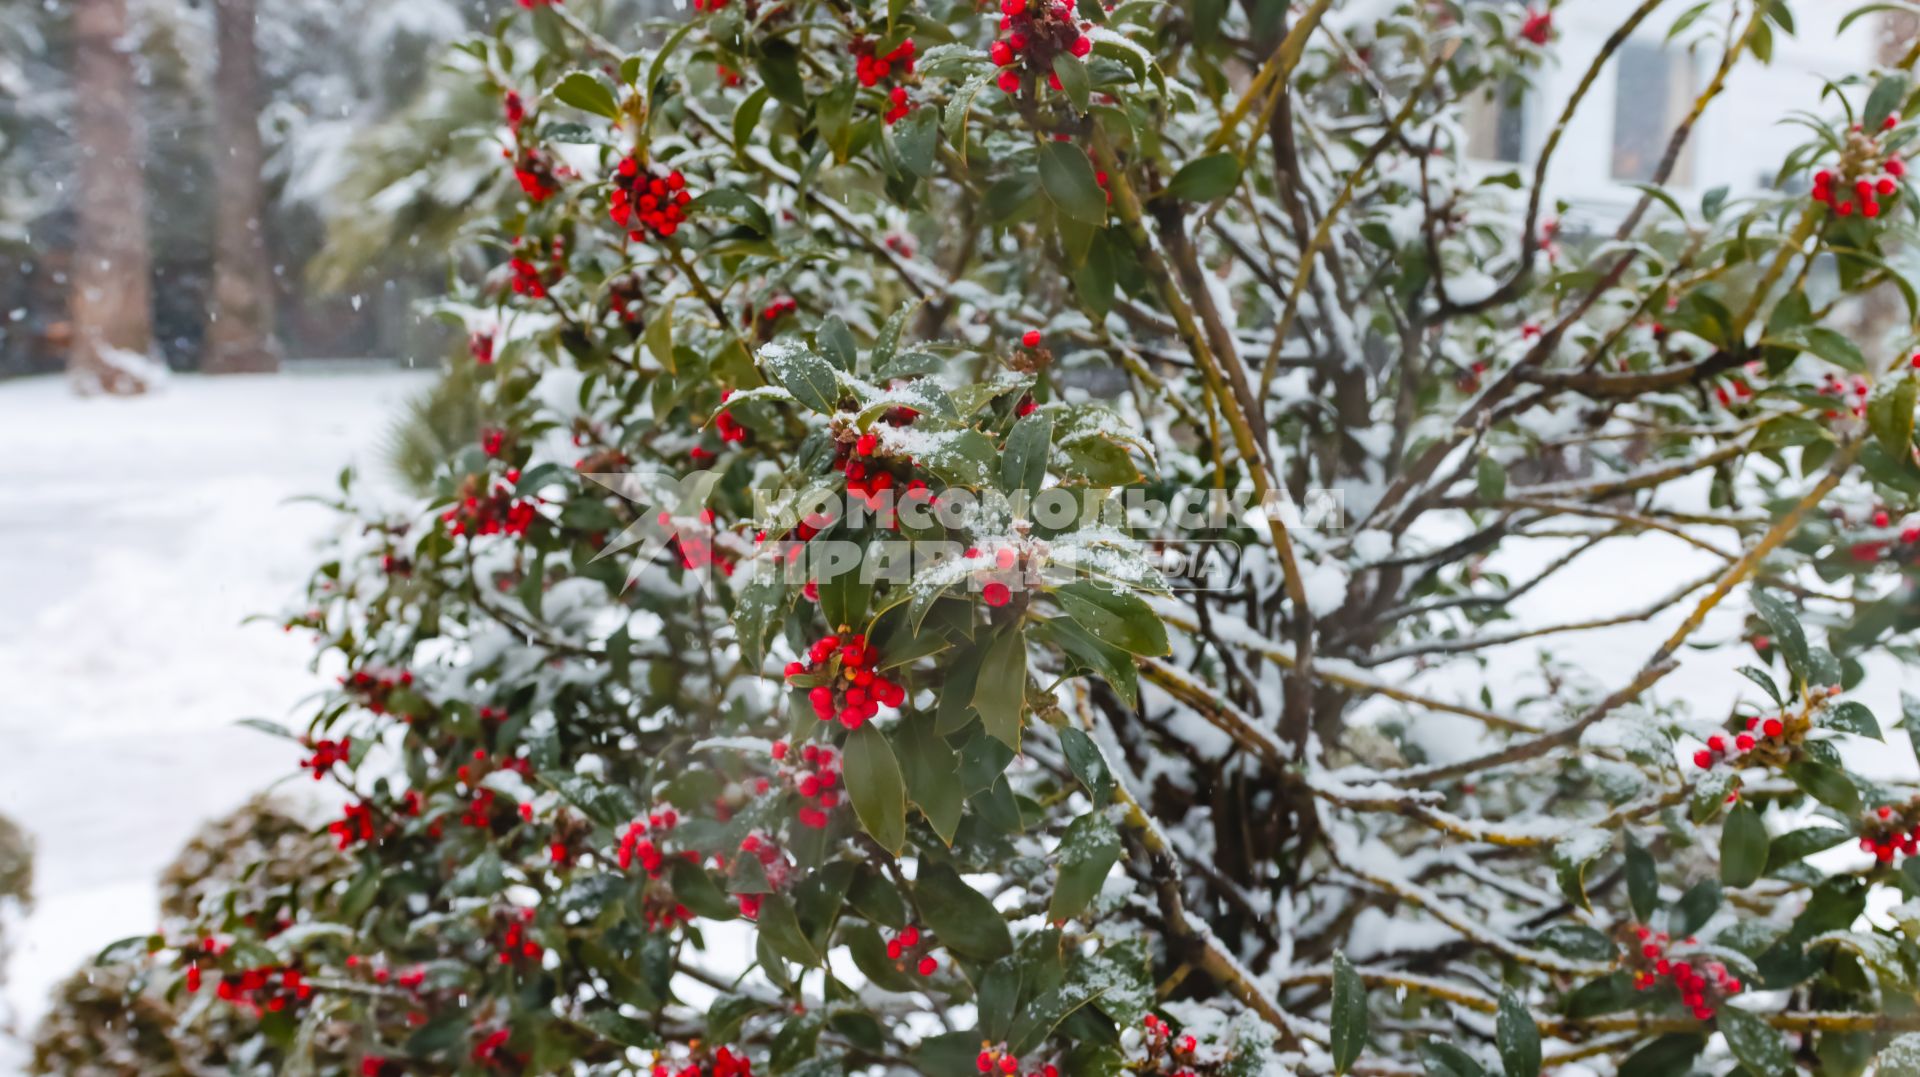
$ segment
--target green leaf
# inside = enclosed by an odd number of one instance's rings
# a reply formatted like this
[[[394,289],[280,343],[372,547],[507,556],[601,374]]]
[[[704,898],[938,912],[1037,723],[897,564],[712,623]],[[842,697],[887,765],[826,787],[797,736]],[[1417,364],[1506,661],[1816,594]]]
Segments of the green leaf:
[[[1867,131],[1879,132],[1885,120],[1899,111],[1907,92],[1908,84],[1905,76],[1893,74],[1882,78],[1877,82],[1869,95],[1863,111],[1862,124]]]
[[[1344,1074],[1363,1051],[1368,1035],[1367,993],[1363,980],[1342,951],[1336,951],[1333,960],[1330,1048],[1336,1073]]]
[[[710,920],[723,921],[734,920],[738,914],[735,904],[712,878],[705,868],[687,860],[675,860],[670,871],[674,898],[699,916]]]
[[[960,956],[990,962],[1012,952],[1012,939],[1005,920],[988,899],[967,885],[950,864],[924,862],[914,886],[916,902],[925,923],[945,946]]]
[[[1732,1053],[1754,1077],[1786,1077],[1793,1069],[1788,1047],[1782,1034],[1768,1025],[1757,1015],[1733,1006],[1721,1006],[1716,1017],[1716,1027],[1723,1034]]]
[[[1058,850],[1058,879],[1049,906],[1048,919],[1057,923],[1076,918],[1098,894],[1121,851],[1120,836],[1103,812],[1095,811],[1074,820],[1065,831]]]
[[[1138,674],[1134,657],[1093,637],[1085,628],[1068,618],[1053,618],[1038,625],[1035,630],[1041,641],[1053,643],[1066,653],[1075,663],[1103,679],[1129,708],[1138,705]]]
[[[763,113],[770,94],[765,85],[757,88],[743,100],[735,111],[731,126],[734,146],[742,155],[752,143],[752,135]]]
[[[1722,903],[1722,891],[1719,882],[1713,879],[1705,879],[1688,889],[1675,904],[1669,918],[1669,933],[1677,937],[1684,937],[1692,934],[1707,922]]]
[[[775,99],[792,106],[804,114],[808,108],[804,80],[801,73],[798,48],[788,41],[779,37],[764,41],[756,68],[764,84]]]
[[[1495,503],[1504,499],[1507,486],[1507,471],[1500,462],[1489,455],[1481,457],[1476,466],[1476,488],[1482,502]]]
[[[857,345],[851,331],[842,317],[835,312],[823,320],[816,333],[816,344],[830,362],[841,370],[850,372],[856,369],[858,361]]]
[[[1816,725],[1874,739],[1883,739],[1882,731],[1870,710],[1858,701],[1849,700],[1823,709],[1816,714]]]
[[[777,573],[768,573],[752,580],[743,586],[736,599],[733,620],[739,647],[756,667],[765,654],[766,641],[773,630],[783,621],[792,602],[794,591],[783,582]]]
[[[1783,415],[1768,420],[1759,427],[1750,442],[1750,448],[1756,451],[1771,451],[1783,448],[1831,442],[1832,435],[1828,428],[1807,418],[1795,415]]]
[[[1796,615],[1785,603],[1769,592],[1756,590],[1752,594],[1752,601],[1756,610],[1768,625],[1772,642],[1780,651],[1790,669],[1803,679],[1808,671],[1809,650],[1804,631]]]
[[[1659,1037],[1639,1049],[1621,1062],[1617,1077],[1667,1077],[1693,1072],[1693,1061],[1707,1045],[1707,1036],[1695,1033],[1669,1033]]]
[[[1164,625],[1150,607],[1136,595],[1119,591],[1104,582],[1081,580],[1064,585],[1052,593],[1067,615],[1102,643],[1137,655],[1156,656],[1169,654],[1170,648]]]
[[[1096,809],[1104,808],[1112,799],[1114,782],[1100,749],[1090,736],[1078,729],[1070,726],[1063,726],[1059,730],[1063,753],[1073,773],[1086,789]]]
[[[853,730],[844,747],[843,773],[848,795],[863,829],[888,851],[898,855],[905,845],[905,787],[899,764],[885,736],[870,721]]]
[[[1851,839],[1853,834],[1837,827],[1821,825],[1801,828],[1773,838],[1769,845],[1767,871],[1771,872],[1812,854],[1838,845]]]
[[[992,83],[993,75],[989,73],[981,73],[970,78],[951,94],[945,109],[944,118],[944,130],[946,138],[954,147],[962,162],[966,162],[968,147],[966,129],[971,110],[978,96]]]
[[[759,353],[760,361],[778,384],[787,389],[801,404],[818,413],[831,414],[836,411],[840,393],[838,378],[831,364],[802,343],[792,338],[782,338],[762,347]]]
[[[597,1010],[582,1015],[575,1023],[579,1026],[614,1044],[624,1047],[650,1049],[660,1046],[662,1041],[649,1024],[636,1018],[628,1017],[614,1010]]]
[[[1611,837],[1604,831],[1593,829],[1575,831],[1555,842],[1550,852],[1550,858],[1563,893],[1567,899],[1582,908],[1590,907],[1585,888],[1585,877],[1592,864],[1611,847]]]
[[[972,705],[979,715],[988,734],[1017,751],[1021,734],[1027,679],[1027,658],[1023,633],[1017,624],[1003,630],[994,639],[984,658],[974,690]]]
[[[1595,961],[1611,961],[1618,956],[1617,947],[1607,935],[1593,928],[1574,923],[1561,923],[1548,927],[1533,938],[1537,944],[1577,958]]]
[[[1219,153],[1188,162],[1176,172],[1163,191],[1165,197],[1194,202],[1210,202],[1231,192],[1239,180],[1241,169],[1238,157],[1231,153]]]
[[[904,775],[908,794],[944,843],[952,844],[962,814],[964,795],[960,782],[958,757],[935,732],[933,715],[915,712],[904,716],[894,734],[894,747]]]
[[[1920,384],[1911,377],[1901,377],[1888,383],[1881,383],[1868,401],[1866,418],[1870,429],[1889,456],[1896,461],[1911,461],[1915,417],[1916,397],[1920,395]]]
[[[567,105],[611,119],[619,116],[618,104],[611,88],[594,75],[583,71],[576,71],[565,75],[553,90],[553,96]]]
[[[1860,797],[1858,789],[1845,772],[1836,767],[1810,759],[1801,759],[1788,765],[1787,772],[1790,779],[1803,790],[1820,802],[1850,815],[1860,811]]]
[[[1657,868],[1652,856],[1629,831],[1624,861],[1624,867],[1629,894],[1630,905],[1636,919],[1643,923],[1649,921],[1659,904]]]
[[[901,166],[912,175],[925,179],[933,175],[935,157],[940,137],[939,114],[932,108],[918,108],[891,128]]]
[[[1076,111],[1084,113],[1088,110],[1091,92],[1091,81],[1085,64],[1069,52],[1059,52],[1053,62],[1053,71]]]
[[[1729,812],[1722,828],[1720,851],[1722,881],[1728,886],[1738,888],[1749,886],[1759,878],[1767,862],[1770,838],[1764,821],[1744,800]]]
[[[1753,666],[1743,666],[1737,671],[1764,689],[1777,706],[1785,706],[1786,700],[1770,675],[1765,671]]]
[[[1424,1072],[1430,1077],[1485,1077],[1485,1070],[1474,1058],[1458,1047],[1446,1041],[1430,1039],[1421,1043],[1417,1049]]]
[[[1799,351],[1805,351],[1854,373],[1864,373],[1867,365],[1863,353],[1849,338],[1835,330],[1820,326],[1808,326],[1788,331],[1776,337],[1763,338],[1761,344],[1786,347]]]
[[[709,216],[735,222],[763,237],[772,234],[771,219],[763,206],[751,196],[739,190],[728,188],[721,188],[709,191],[693,200],[686,206],[689,216]]]
[[[776,956],[800,965],[812,967],[820,962],[801,926],[791,900],[783,892],[774,891],[763,895],[756,924],[759,938]]]
[[[1085,151],[1076,143],[1050,140],[1042,143],[1039,153],[1039,171],[1043,189],[1062,214],[1071,219],[1094,225],[1104,225],[1107,217],[1106,193],[1097,183],[1094,169]]]
[[[728,1042],[736,1039],[742,1024],[748,1016],[772,1010],[772,1004],[747,995],[722,995],[709,1006],[707,1017],[708,1039],[718,1042]]]
[[[1539,1031],[1527,1007],[1510,987],[1502,991],[1496,1022],[1496,1041],[1506,1077],[1538,1077],[1542,1063],[1542,1057]]]
[[[1045,478],[1053,426],[1051,418],[1042,412],[1033,412],[1017,422],[1007,437],[1005,453],[1001,460],[1001,490],[1009,493],[1024,489],[1030,496],[1038,493]]]

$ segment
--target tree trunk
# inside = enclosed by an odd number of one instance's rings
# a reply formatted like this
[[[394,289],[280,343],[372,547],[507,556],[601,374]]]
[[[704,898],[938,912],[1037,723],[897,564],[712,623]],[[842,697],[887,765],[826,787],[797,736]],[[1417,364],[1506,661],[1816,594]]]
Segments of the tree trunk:
[[[258,125],[259,105],[254,0],[214,0],[218,55],[214,86],[214,168],[216,187],[213,287],[202,369],[209,373],[271,372],[279,368],[279,351],[273,327],[273,282],[263,223],[262,148]]]
[[[76,0],[73,6],[75,109],[75,131],[81,154],[76,193],[77,233],[70,304],[74,331],[68,362],[69,375],[79,392],[143,393],[150,381],[152,340],[149,253],[143,161],[131,59],[126,50],[127,21],[125,0]]]

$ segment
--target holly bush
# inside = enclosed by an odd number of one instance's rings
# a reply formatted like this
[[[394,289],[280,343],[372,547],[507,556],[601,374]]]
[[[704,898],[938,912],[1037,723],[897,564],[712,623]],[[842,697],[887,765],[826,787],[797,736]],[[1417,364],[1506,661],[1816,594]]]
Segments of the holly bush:
[[[524,4],[448,66],[500,100],[498,175],[467,218],[457,292],[439,311],[470,338],[454,366],[476,385],[480,438],[440,461],[423,503],[380,508],[343,475],[344,532],[287,625],[311,632],[340,683],[298,731],[312,776],[343,794],[340,871],[234,880],[144,942],[171,996],[238,1008],[245,1033],[318,1070],[737,1075],[1410,1073],[1858,1071],[1920,1016],[1920,798],[1881,765],[1920,721],[1863,703],[1866,662],[1913,655],[1915,296],[1910,276],[1912,57],[1833,82],[1796,117],[1807,137],[1759,194],[1672,185],[1692,131],[1740,65],[1765,65],[1795,22],[1785,0],[1707,0],[1658,25],[1700,58],[1698,95],[1618,217],[1572,214],[1545,195],[1564,131],[1627,40],[1655,31],[1656,0],[1626,8],[1528,165],[1504,171],[1467,160],[1463,116],[1555,61],[1553,12],[1492,3],[1064,0],[709,0],[652,22],[599,20],[593,4]],[[1622,546],[1700,570],[1676,588],[1589,566]],[[1611,613],[1523,617],[1526,595],[1579,579]],[[1694,707],[1661,683],[1680,666],[1732,702]]]

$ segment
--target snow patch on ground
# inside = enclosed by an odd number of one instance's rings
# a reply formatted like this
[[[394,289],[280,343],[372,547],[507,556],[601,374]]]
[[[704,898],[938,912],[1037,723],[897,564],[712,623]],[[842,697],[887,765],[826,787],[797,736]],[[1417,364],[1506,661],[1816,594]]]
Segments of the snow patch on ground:
[[[184,376],[145,398],[79,398],[57,377],[0,383],[0,455],[9,479],[9,509],[0,526],[0,682],[8,685],[0,710],[0,810],[29,830],[36,842],[36,907],[18,928],[0,1010],[25,1033],[44,1010],[49,990],[107,942],[154,928],[156,876],[197,826],[292,772],[295,747],[233,724],[246,715],[283,719],[324,681],[308,667],[309,641],[247,616],[278,613],[297,598],[333,514],[289,498],[331,491],[339,470],[352,461],[375,488],[387,484],[379,443],[399,404],[430,381],[421,373],[361,372],[208,379]],[[15,1072],[25,1053],[0,1036],[0,1073]]]

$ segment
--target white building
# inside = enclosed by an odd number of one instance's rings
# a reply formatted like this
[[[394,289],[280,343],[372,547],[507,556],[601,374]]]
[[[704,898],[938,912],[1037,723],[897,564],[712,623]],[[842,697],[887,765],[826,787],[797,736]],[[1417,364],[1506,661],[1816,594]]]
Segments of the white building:
[[[1747,18],[1748,6],[1720,3],[1670,41],[1669,30],[1693,5],[1676,2],[1657,10],[1617,52],[1582,104],[1554,156],[1547,177],[1548,198],[1568,201],[1570,218],[1590,224],[1615,219],[1641,194],[1629,184],[1648,179],[1664,152],[1669,137],[1713,74],[1722,54],[1729,11]],[[1811,132],[1784,122],[1795,109],[1824,115],[1837,111],[1837,102],[1820,98],[1825,80],[1871,72],[1894,33],[1885,14],[1867,15],[1840,32],[1840,22],[1861,0],[1793,0],[1794,36],[1774,32],[1769,66],[1744,57],[1701,119],[1667,187],[1685,204],[1697,204],[1699,193],[1724,185],[1734,197],[1771,186],[1782,161]],[[1553,11],[1557,37],[1533,87],[1518,106],[1492,106],[1469,119],[1472,155],[1491,164],[1532,164],[1551,127],[1602,46],[1637,5],[1621,0],[1566,0]],[[1864,88],[1851,91],[1857,107]]]

